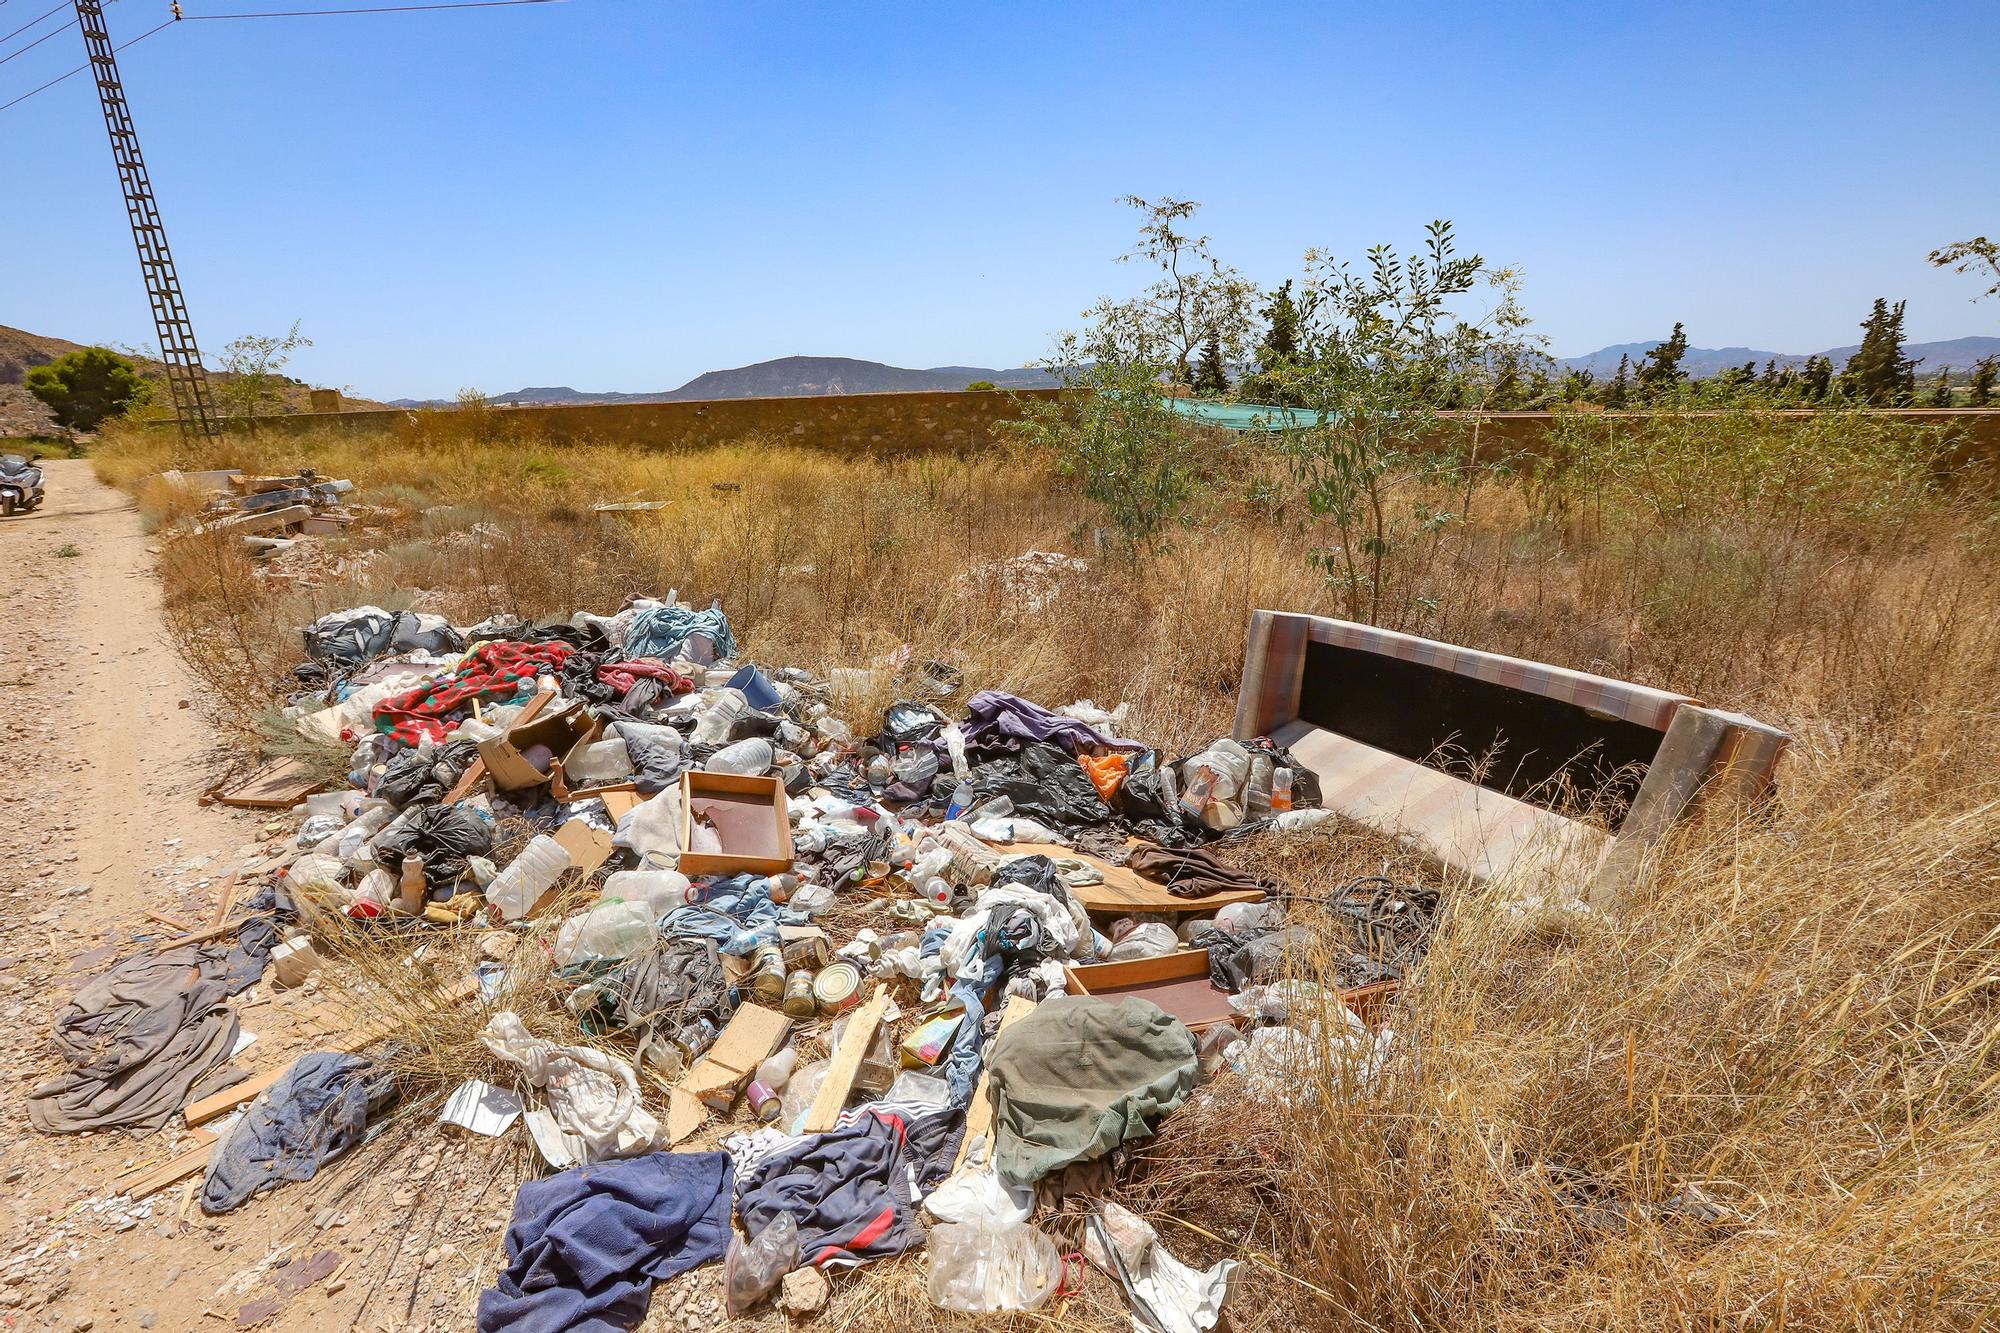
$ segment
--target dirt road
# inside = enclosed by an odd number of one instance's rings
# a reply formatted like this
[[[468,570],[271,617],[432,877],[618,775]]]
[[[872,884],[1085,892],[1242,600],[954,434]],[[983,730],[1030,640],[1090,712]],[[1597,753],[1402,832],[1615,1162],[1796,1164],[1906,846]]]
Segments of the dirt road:
[[[167,644],[149,543],[136,510],[80,460],[46,463],[49,500],[41,512],[0,522],[0,702],[6,735],[0,789],[0,1048],[14,1073],[0,1093],[0,1330],[248,1327],[269,1327],[466,1328],[513,1190],[472,1202],[488,1169],[476,1151],[408,1137],[402,1149],[379,1143],[312,1183],[288,1187],[216,1220],[204,1217],[187,1182],[135,1201],[117,1193],[116,1177],[131,1166],[162,1160],[193,1141],[180,1126],[142,1139],[119,1131],[48,1137],[27,1128],[24,1095],[60,1067],[49,1041],[51,1021],[83,980],[179,930],[146,917],[149,909],[195,925],[207,922],[229,872],[274,845],[259,815],[197,804],[200,792],[228,770],[202,693]],[[252,1075],[281,1067],[327,1035],[309,989],[274,994],[266,981],[232,1002],[257,1042],[236,1059]]]

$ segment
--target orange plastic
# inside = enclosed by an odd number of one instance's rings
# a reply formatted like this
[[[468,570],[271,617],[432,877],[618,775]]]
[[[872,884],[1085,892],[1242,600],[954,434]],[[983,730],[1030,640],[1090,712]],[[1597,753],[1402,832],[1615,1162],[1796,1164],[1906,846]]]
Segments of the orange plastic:
[[[1128,775],[1131,755],[1124,753],[1112,753],[1101,756],[1080,755],[1077,760],[1092,781],[1101,798],[1107,802],[1114,798]]]

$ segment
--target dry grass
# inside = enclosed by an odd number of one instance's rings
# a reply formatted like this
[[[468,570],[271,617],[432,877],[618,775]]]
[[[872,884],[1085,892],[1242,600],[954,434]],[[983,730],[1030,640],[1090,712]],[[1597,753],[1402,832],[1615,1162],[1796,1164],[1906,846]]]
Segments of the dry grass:
[[[1189,1259],[1257,1255],[1231,1318],[1238,1328],[1988,1328],[2000,1291],[1996,1172],[2000,959],[2000,711],[1991,686],[2000,657],[1989,504],[1907,465],[1924,442],[1849,434],[1785,437],[1751,418],[1723,430],[1600,446],[1567,474],[1479,483],[1469,516],[1393,559],[1390,623],[1413,631],[1685,690],[1788,726],[1798,737],[1776,804],[1752,823],[1688,829],[1618,915],[1523,914],[1462,886],[1397,1017],[1393,1059],[1365,1094],[1328,1063],[1303,1074],[1294,1106],[1217,1090],[1173,1118],[1131,1187],[1161,1221],[1163,1237]],[[298,656],[297,625],[363,599],[465,615],[609,610],[635,591],[722,598],[753,658],[823,668],[881,658],[900,647],[1045,702],[1130,700],[1128,731],[1185,749],[1226,729],[1249,608],[1334,609],[1304,558],[1319,536],[1286,504],[1276,471],[1250,449],[1223,461],[1201,508],[1167,552],[1129,567],[1097,556],[1088,510],[1038,460],[1013,455],[858,463],[756,444],[697,453],[537,446],[427,421],[418,450],[336,437],[222,442],[205,462],[348,475],[392,517],[349,543],[374,554],[364,579],[312,588],[272,587],[229,547],[169,539],[162,564],[181,650],[246,718],[260,714]],[[1335,832],[1228,851],[1309,890],[1375,870],[1429,873],[1380,841]],[[938,1315],[896,1271],[840,1292],[839,1327],[935,1326]],[[1041,601],[969,572],[1034,548],[1075,553],[1091,563]],[[163,465],[163,440],[131,437],[100,451],[99,469],[128,487]],[[662,516],[601,520],[591,502],[640,496],[674,501]],[[1100,1293],[1033,1324],[1121,1321]],[[860,724],[904,682],[888,681],[852,708]],[[463,1047],[471,1034],[440,1026],[437,1046]],[[1696,1190],[1712,1211],[1665,1207]],[[530,1025],[561,1036],[545,1003]]]

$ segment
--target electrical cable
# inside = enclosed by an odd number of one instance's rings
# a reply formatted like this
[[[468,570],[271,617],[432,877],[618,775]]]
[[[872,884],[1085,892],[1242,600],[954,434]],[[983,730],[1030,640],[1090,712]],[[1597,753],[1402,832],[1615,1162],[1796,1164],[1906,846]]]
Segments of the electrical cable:
[[[0,42],[7,41],[44,21],[58,12],[72,7],[69,3],[62,3],[4,36],[0,36]]]
[[[260,11],[226,14],[185,14],[185,21],[203,21],[355,15],[499,7],[534,4],[559,3],[563,0],[449,0],[449,2],[300,11]]]
[[[29,43],[15,51],[0,57],[0,64],[4,64],[21,55],[48,40],[78,26],[78,20],[73,19],[68,22]]]
[[[90,68],[87,62],[5,103],[0,103],[0,112],[4,112],[14,106]],[[170,18],[159,25],[113,48],[115,53],[126,49],[174,24],[177,20]]]

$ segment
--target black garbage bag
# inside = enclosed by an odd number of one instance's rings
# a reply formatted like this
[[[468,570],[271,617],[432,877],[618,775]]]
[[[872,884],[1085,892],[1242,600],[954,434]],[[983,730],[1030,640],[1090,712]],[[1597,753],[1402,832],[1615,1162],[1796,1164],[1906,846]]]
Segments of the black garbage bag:
[[[893,753],[898,746],[933,741],[950,721],[945,715],[929,705],[908,701],[898,701],[885,711],[882,731],[877,738],[878,748]]]
[[[415,651],[446,653],[463,651],[466,640],[441,617],[407,611],[393,613],[371,606],[330,613],[303,629],[305,652],[314,661],[338,670],[350,671],[384,655]]]
[[[1101,824],[1112,818],[1112,812],[1099,797],[1095,785],[1074,758],[1059,747],[1045,742],[1028,742],[1015,754],[992,759],[976,766],[962,785],[971,788],[970,806],[1003,794],[1012,801],[1014,812],[1059,828]],[[941,775],[932,786],[932,800],[951,801],[956,792]]]
[[[378,865],[393,876],[400,876],[405,857],[414,855],[422,857],[427,890],[445,893],[468,873],[468,857],[488,855],[493,845],[492,832],[485,820],[459,806],[426,805],[408,811],[376,840],[373,848]]]
[[[605,662],[616,659],[609,653],[579,650],[566,659],[558,675],[563,694],[597,705],[609,704],[620,697],[619,691],[610,684],[598,680],[597,671]]]
[[[464,738],[449,741],[442,747],[428,750],[413,748],[402,751],[390,760],[373,794],[400,810],[415,805],[437,802],[454,787],[478,756],[478,742]]]

